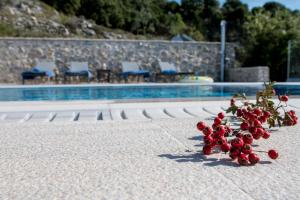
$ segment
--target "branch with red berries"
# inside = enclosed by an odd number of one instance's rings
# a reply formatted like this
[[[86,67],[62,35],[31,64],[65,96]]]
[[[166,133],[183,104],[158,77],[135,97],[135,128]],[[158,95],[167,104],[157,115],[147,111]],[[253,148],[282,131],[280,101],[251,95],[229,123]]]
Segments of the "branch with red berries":
[[[298,119],[294,110],[287,111],[288,95],[278,96],[279,103],[276,106],[272,98],[277,95],[273,87],[274,83],[265,84],[265,89],[257,93],[255,103],[250,102],[244,94],[238,94],[233,97],[230,102],[230,106],[226,112],[228,113],[232,113],[233,117],[227,118],[221,111],[215,119],[211,127],[207,125],[202,121],[197,124],[197,129],[201,131],[204,135],[203,142],[204,140],[203,152],[205,155],[209,155],[214,151],[229,153],[230,158],[233,160],[237,160],[240,165],[254,165],[260,161],[259,156],[253,151],[253,140],[268,139],[271,135],[268,129],[277,126],[293,126],[297,124]],[[269,157],[272,159],[277,159],[279,153],[275,150],[272,149],[267,152]],[[231,126],[230,121],[233,118],[238,122],[238,127]]]

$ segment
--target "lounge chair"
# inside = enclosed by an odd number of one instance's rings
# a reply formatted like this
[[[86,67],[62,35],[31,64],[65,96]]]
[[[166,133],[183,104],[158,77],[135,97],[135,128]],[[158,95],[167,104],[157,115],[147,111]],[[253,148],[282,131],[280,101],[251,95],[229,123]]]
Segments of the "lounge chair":
[[[70,65],[69,70],[67,70],[64,74],[64,82],[66,82],[67,77],[86,77],[88,82],[93,78],[93,76],[89,69],[88,64],[88,62],[70,62]]]
[[[140,69],[139,65],[135,62],[122,62],[121,65],[122,69],[122,73],[119,74],[125,79],[125,82],[128,82],[128,77],[130,76],[137,77],[139,83],[140,77],[145,78],[151,77],[149,71]]]
[[[175,80],[176,76],[181,75],[194,75],[194,72],[180,72],[178,71],[173,63],[159,61],[158,63],[159,63],[160,72],[156,74],[156,78],[166,77],[170,77],[172,79],[170,80]]]
[[[56,76],[56,72],[55,74],[54,70],[56,67],[55,63],[52,60],[51,62],[47,61],[40,61],[42,62],[38,62],[35,67],[33,67],[30,71],[26,71],[21,74],[22,78],[22,82],[24,85],[26,79],[27,80],[33,80],[38,77],[48,77],[48,79],[55,78]]]

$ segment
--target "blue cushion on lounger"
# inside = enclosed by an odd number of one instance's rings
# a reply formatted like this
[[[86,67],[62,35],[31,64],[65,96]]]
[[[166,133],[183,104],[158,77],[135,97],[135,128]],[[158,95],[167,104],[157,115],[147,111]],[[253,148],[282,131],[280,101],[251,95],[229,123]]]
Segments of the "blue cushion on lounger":
[[[54,77],[55,75],[54,71],[50,71],[49,69],[49,71],[43,70],[41,70],[36,67],[34,67],[31,71],[31,72],[36,73],[47,73],[45,74],[49,77]]]
[[[128,71],[121,73],[124,75],[141,75],[148,76],[149,75],[149,71],[145,70],[131,70],[133,71]]]
[[[173,70],[165,70],[161,71],[161,73],[169,75],[172,75],[177,73],[177,71]]]
[[[26,72],[22,72],[22,74],[21,74],[23,79],[33,79],[38,76],[44,76],[47,74],[44,72],[38,72],[28,71],[24,71]]]
[[[89,72],[87,71],[79,71],[81,72],[77,71],[79,72],[66,71],[65,74],[71,76],[89,76]]]
[[[39,72],[41,72],[39,69],[35,68],[34,68],[30,71],[38,73]]]

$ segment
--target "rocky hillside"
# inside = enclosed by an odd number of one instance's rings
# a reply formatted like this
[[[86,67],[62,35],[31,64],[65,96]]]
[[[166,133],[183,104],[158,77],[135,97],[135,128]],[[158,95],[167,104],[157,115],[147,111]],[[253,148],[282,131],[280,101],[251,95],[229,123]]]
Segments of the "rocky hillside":
[[[91,20],[87,20],[82,17],[68,16],[58,12],[53,8],[42,2],[37,0],[0,0],[0,37],[75,37],[92,38],[115,39],[146,39],[146,36],[137,36],[121,30],[114,30],[95,24],[95,22]]]

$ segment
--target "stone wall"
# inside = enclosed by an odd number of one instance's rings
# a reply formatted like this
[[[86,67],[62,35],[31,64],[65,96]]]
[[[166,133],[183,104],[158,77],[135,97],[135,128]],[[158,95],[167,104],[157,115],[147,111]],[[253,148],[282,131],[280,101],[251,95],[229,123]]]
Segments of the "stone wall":
[[[96,69],[110,69],[115,72],[120,71],[120,65],[121,61],[132,61],[139,62],[144,69],[150,70],[151,74],[157,72],[159,69],[157,64],[159,59],[163,61],[167,61],[175,64],[179,71],[193,71],[199,75],[205,75],[213,77],[215,81],[219,80],[220,70],[220,43],[198,42],[185,42],[153,41],[121,40],[91,40],[69,39],[32,39],[0,38],[0,83],[20,83],[20,75],[22,71],[31,69],[39,60],[55,60],[58,70],[62,73],[67,69],[69,61],[88,61],[92,72],[95,72]],[[228,44],[226,52],[227,62],[226,61],[227,68],[234,66],[235,60],[235,44]]]
[[[247,67],[235,68],[231,68],[227,70],[227,81],[232,82],[266,82],[270,81],[270,74],[269,67],[263,66],[259,66],[255,67]]]

